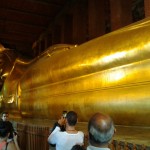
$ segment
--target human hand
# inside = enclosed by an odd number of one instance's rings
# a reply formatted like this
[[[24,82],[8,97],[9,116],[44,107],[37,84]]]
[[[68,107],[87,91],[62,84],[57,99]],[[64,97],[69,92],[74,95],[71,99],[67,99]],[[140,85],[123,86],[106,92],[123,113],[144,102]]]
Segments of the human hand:
[[[66,120],[62,115],[61,118],[58,120],[58,124],[61,125],[61,126],[65,124],[65,120]]]
[[[17,139],[18,137],[19,136],[15,133],[13,133],[13,139],[16,149],[16,150],[20,150]]]
[[[13,135],[13,139],[16,144],[17,140],[18,136],[16,132],[14,132]]]

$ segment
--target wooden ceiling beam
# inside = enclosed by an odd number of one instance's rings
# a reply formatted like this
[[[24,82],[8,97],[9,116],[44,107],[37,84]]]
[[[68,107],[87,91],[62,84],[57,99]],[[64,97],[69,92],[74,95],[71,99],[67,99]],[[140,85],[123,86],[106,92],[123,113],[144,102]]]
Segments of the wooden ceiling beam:
[[[39,34],[45,30],[46,28],[42,26],[43,27],[39,26],[30,24],[19,23],[11,21],[0,20],[0,29],[6,31],[10,32],[9,31],[23,32],[35,34]]]
[[[33,39],[36,39],[39,35],[38,34],[34,34],[30,33],[22,32],[11,30],[13,31],[1,31],[0,34],[3,35],[1,34],[6,35],[17,35],[21,37],[25,37]]]
[[[36,28],[42,30],[46,29],[46,27],[41,25],[36,25],[28,23],[24,23],[16,21],[7,20],[3,19],[0,18],[0,20],[1,24],[5,24],[5,25],[9,24],[10,26],[10,24],[14,25],[18,26],[17,25],[26,27],[29,28],[27,27]]]
[[[66,0],[66,2],[64,6],[62,7],[61,12],[60,10],[58,14],[57,12],[57,16],[56,14],[54,18],[49,24],[47,30],[46,30],[40,34],[39,39],[38,38],[37,42],[40,41],[41,41],[41,39],[45,37],[45,34],[46,36],[48,32],[49,34],[49,30],[52,28],[53,28],[54,25],[58,22],[59,22],[59,19],[65,15],[68,11],[69,9],[70,11],[70,7],[71,8],[75,5],[81,1],[79,0]]]
[[[6,15],[11,13],[23,15],[25,16],[25,15],[29,16],[30,15],[34,18],[40,17],[41,18],[48,19],[54,16],[51,14],[52,15],[44,14],[40,13],[42,12],[36,12],[32,13],[34,12],[29,12],[25,10],[20,10],[13,8],[5,8],[0,6],[1,15],[0,13],[1,16],[6,16]]]
[[[62,7],[62,5],[63,5],[65,0],[62,0],[61,1],[57,2],[56,0],[52,1],[53,0],[28,0],[28,1],[36,3],[39,3],[45,5],[55,6]],[[60,2],[62,1],[62,3]]]
[[[0,39],[0,42],[5,43],[12,45],[14,45],[23,46],[21,47],[25,46],[24,47],[28,46],[32,47],[32,42],[28,43],[30,42],[27,43],[26,41],[23,41],[17,42],[17,45],[16,42],[16,40],[14,39],[7,39],[7,41],[2,39],[2,41],[0,37]]]
[[[20,52],[22,51],[25,53],[32,54],[32,45],[38,38],[40,34],[46,31],[50,23],[55,20],[54,17],[58,15],[61,10],[67,3],[71,1],[71,2],[74,0],[13,0],[13,3],[12,0],[1,0],[0,5],[0,40],[3,40],[17,48]]]
[[[17,32],[11,32],[13,33],[9,32],[1,32],[0,35],[1,39],[2,37],[6,38],[6,36],[11,37],[13,37],[11,36],[18,38],[16,37],[20,37],[22,39],[23,38],[25,38],[30,39],[26,41],[31,41],[36,39],[38,36],[39,35],[36,35],[32,34],[34,35],[30,34],[26,33],[26,34],[19,32],[21,33]]]
[[[30,42],[28,43],[33,43],[35,39],[33,37],[29,36],[24,36],[13,34],[12,35],[8,34],[0,34],[0,38],[6,41],[10,40],[8,41],[14,41],[19,42],[23,41],[27,43]]]
[[[15,49],[19,51],[20,52],[27,53],[25,54],[30,55],[31,52],[32,54],[32,43],[27,42],[23,41],[18,41],[20,42],[17,41],[16,43],[16,40],[12,40],[14,39],[10,40],[8,38],[6,42],[3,38],[2,41],[0,37],[0,42],[4,43],[2,44],[5,45],[6,48]]]
[[[12,0],[2,0],[2,2],[0,4],[0,8],[12,9],[24,11],[26,12],[37,13],[45,15],[49,15],[48,16],[52,14],[57,13],[57,12],[63,5],[58,6],[56,5],[57,6],[52,5],[45,3],[47,4],[42,4],[35,1],[27,0],[13,0],[13,2],[12,4]]]

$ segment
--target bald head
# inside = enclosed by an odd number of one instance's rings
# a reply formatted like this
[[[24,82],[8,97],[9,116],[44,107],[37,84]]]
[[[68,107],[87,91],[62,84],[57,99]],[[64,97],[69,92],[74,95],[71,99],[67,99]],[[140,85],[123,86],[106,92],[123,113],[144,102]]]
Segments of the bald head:
[[[90,141],[91,145],[95,145],[95,144],[97,145],[106,144],[112,139],[114,132],[114,125],[112,120],[108,115],[100,114],[102,113],[97,113],[93,115],[89,121],[88,127],[89,135],[89,143]]]

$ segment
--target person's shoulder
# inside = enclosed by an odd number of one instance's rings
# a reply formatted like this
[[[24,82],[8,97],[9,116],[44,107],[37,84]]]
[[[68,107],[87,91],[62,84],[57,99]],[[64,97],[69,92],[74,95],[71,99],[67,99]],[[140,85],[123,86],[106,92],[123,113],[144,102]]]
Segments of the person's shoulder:
[[[66,134],[66,131],[62,131],[59,129],[61,128],[57,126],[51,134],[54,134],[56,136],[61,136]]]
[[[78,131],[78,135],[79,134],[83,136],[84,136],[84,133],[82,131]]]
[[[78,131],[78,133],[84,134],[83,131]]]
[[[1,120],[0,118],[0,122],[3,122],[2,118]]]
[[[6,121],[6,124],[12,126],[12,123],[10,121]]]
[[[101,148],[90,145],[88,145],[86,149],[87,150],[111,150],[108,148]]]
[[[12,124],[10,121],[4,121],[7,123]]]

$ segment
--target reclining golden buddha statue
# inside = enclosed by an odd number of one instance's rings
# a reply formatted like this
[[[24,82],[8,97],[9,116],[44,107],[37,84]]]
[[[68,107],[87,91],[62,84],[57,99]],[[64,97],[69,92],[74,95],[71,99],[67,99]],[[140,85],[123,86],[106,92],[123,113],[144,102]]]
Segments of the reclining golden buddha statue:
[[[63,110],[75,110],[79,115],[79,122],[85,122],[96,112],[102,112],[111,115],[116,125],[145,126],[150,126],[150,45],[150,19],[148,18],[97,38],[78,46],[61,44],[63,45],[55,45],[45,50],[43,54],[31,61],[25,61],[20,59],[16,59],[12,68],[4,83],[2,90],[2,105],[1,107],[12,112],[18,111],[22,117],[45,118],[53,120],[57,119],[60,114]]]

